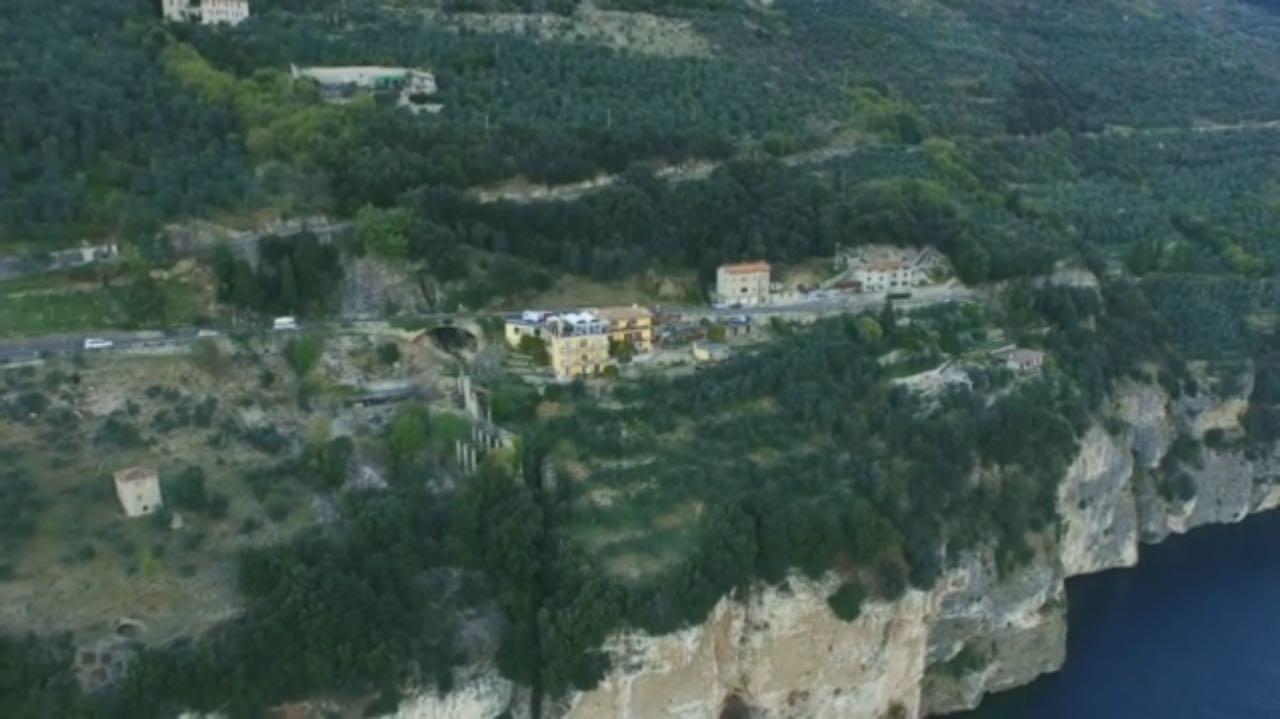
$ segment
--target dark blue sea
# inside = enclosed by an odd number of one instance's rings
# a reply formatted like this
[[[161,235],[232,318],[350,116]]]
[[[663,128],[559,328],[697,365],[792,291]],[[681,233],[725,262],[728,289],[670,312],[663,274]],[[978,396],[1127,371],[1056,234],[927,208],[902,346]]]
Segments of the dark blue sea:
[[[1062,671],[1018,690],[988,698],[977,711],[951,717],[956,719],[1280,719],[1280,512],[1269,512],[1236,525],[1201,528],[1157,546],[1143,548],[1139,566],[1068,581],[1069,613],[1068,659]]]

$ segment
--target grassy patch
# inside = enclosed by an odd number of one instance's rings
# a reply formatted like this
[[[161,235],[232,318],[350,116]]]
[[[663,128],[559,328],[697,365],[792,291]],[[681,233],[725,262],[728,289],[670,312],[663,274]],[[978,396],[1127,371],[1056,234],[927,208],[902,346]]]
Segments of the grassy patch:
[[[128,315],[123,288],[102,286],[91,282],[80,282],[65,276],[56,275],[0,284],[0,337],[9,337],[104,329],[152,329],[164,326],[166,322],[157,317],[138,321]],[[195,289],[186,282],[170,278],[159,283],[166,301],[167,325],[190,325],[199,311],[199,301]]]

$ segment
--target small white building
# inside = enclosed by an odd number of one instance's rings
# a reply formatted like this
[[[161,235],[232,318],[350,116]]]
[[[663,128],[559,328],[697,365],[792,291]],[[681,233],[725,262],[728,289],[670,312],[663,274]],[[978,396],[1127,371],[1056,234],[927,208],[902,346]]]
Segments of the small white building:
[[[725,361],[730,357],[731,351],[727,345],[721,343],[709,342],[693,342],[691,349],[693,357],[698,363],[713,363]]]
[[[1040,371],[1043,366],[1046,354],[1042,351],[1033,349],[1013,347],[1008,347],[992,353],[993,358],[1012,371],[1022,373],[1034,373]]]
[[[439,112],[443,106],[427,100],[438,92],[438,85],[434,74],[428,70],[400,67],[378,66],[329,66],[301,67],[291,64],[291,76],[295,79],[306,79],[315,82],[320,91],[321,98],[327,102],[336,103],[346,103],[360,90],[383,91],[398,91],[398,105],[414,112],[425,111],[432,113]]]
[[[754,261],[721,265],[717,271],[716,288],[712,302],[717,306],[754,306],[768,304],[770,300],[771,288],[771,266],[765,261]]]
[[[864,245],[839,253],[838,260],[845,270],[840,278],[855,283],[865,292],[891,292],[929,284],[934,273],[947,266],[947,260],[941,253],[931,247],[919,248],[903,248],[887,245]]]
[[[222,24],[237,25],[249,17],[249,5],[248,0],[201,0],[201,23],[208,25]]]
[[[246,20],[250,16],[249,0],[162,0],[162,14],[165,19],[174,22],[197,22],[207,25],[225,24],[234,26]]]
[[[521,339],[526,336],[545,339],[544,330],[544,322],[551,317],[554,313],[534,310],[526,310],[517,316],[507,317],[505,324],[505,339],[508,346],[515,348],[519,347]]]
[[[159,477],[154,470],[141,467],[133,467],[116,471],[113,476],[118,498],[127,516],[131,518],[148,515],[163,507]]]

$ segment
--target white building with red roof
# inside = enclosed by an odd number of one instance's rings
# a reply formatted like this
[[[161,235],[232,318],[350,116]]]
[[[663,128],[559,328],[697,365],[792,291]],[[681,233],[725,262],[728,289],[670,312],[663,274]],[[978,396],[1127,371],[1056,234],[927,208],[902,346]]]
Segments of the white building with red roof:
[[[768,304],[771,290],[771,266],[762,260],[721,265],[717,271],[716,287],[712,303],[719,307],[738,306],[746,307]]]
[[[132,467],[116,471],[113,476],[117,495],[126,514],[130,518],[148,515],[160,509],[163,505],[158,474],[153,470],[141,467]]]

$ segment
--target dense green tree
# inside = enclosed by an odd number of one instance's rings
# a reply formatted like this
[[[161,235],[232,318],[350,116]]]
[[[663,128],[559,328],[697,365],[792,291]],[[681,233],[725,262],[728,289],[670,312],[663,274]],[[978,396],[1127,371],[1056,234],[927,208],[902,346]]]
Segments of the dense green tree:
[[[426,405],[414,405],[399,412],[387,430],[387,444],[391,459],[393,472],[397,476],[403,476],[404,471],[412,465],[426,448],[429,437],[428,429],[429,425]]]
[[[88,698],[81,693],[72,669],[72,647],[68,638],[43,643],[32,637],[18,639],[0,635],[0,696],[4,703],[6,716],[15,719],[39,719],[55,716],[71,719],[95,719],[100,716]]]
[[[126,0],[110,0],[83,7],[26,0],[6,2],[6,15],[23,21],[0,23],[0,46],[7,48],[6,61],[0,62],[0,103],[7,109],[0,125],[0,149],[6,160],[0,168],[0,241],[19,238],[60,244],[83,238],[83,232],[135,234],[154,230],[162,218],[203,213],[245,201],[249,178],[234,116],[223,108],[203,104],[166,76],[154,52],[158,30],[151,7]],[[55,82],[63,92],[47,91]]]
[[[411,237],[419,232],[418,223],[412,212],[405,208],[382,210],[366,205],[355,214],[355,238],[364,248],[386,258],[395,259],[405,259],[409,252]]]
[[[285,347],[285,357],[289,365],[299,377],[305,377],[314,369],[323,353],[324,347],[323,337],[314,333],[310,333],[298,338],[289,340]]]

